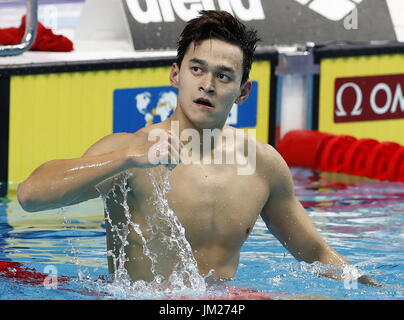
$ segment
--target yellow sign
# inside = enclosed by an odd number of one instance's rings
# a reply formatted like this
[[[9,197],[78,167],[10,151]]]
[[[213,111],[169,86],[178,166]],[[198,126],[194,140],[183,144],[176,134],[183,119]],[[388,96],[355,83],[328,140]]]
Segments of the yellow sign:
[[[393,79],[399,79],[404,72],[404,54],[399,54],[364,56],[322,59],[320,65],[319,131],[336,134],[344,134],[351,135],[357,138],[371,138],[381,141],[391,141],[404,144],[404,118],[399,116],[392,118],[392,112],[401,114],[404,107],[400,92],[400,81],[395,84]],[[346,95],[352,95],[352,99],[347,98]],[[343,99],[347,99],[348,103],[343,103]]]

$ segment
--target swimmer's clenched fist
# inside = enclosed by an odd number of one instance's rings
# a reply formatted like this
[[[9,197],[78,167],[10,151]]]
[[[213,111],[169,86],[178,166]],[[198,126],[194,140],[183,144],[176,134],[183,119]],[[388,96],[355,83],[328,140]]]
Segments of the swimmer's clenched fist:
[[[181,144],[179,138],[168,130],[166,131],[162,129],[157,129],[153,132],[152,130],[148,135],[143,133],[144,139],[144,143],[135,147],[127,147],[127,155],[131,162],[128,169],[133,168],[148,168],[163,165],[172,171],[180,161],[180,151]],[[153,140],[156,138],[157,141]]]

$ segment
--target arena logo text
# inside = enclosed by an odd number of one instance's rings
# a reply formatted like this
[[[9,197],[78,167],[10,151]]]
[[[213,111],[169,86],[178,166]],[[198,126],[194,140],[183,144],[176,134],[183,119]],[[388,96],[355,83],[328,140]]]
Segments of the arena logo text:
[[[246,1],[238,0],[157,0],[145,0],[141,1],[137,0],[126,0],[127,5],[131,14],[136,21],[143,24],[166,22],[175,22],[177,17],[184,21],[188,21],[196,17],[197,17],[199,10],[224,10],[244,21],[261,20],[265,20],[265,15],[261,1],[262,0],[250,0]]]

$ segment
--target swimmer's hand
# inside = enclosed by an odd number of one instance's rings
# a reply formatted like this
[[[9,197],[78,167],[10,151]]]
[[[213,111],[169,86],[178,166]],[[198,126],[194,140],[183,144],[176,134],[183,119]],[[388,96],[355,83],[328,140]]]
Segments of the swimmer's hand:
[[[347,264],[341,265],[333,265],[330,269],[328,264],[323,271],[320,272],[320,275],[326,277],[336,280],[343,281],[354,281],[365,285],[377,287],[382,287],[383,285],[371,277],[367,275],[363,275],[362,271],[351,265]]]
[[[173,170],[180,162],[180,152],[182,145],[180,142],[179,138],[170,132],[160,129],[156,129],[144,138],[143,144],[137,146],[133,148],[128,148],[128,157],[130,160],[130,167],[144,168],[148,168],[162,165],[166,166],[169,170]]]
[[[382,287],[383,285],[371,277],[366,275],[361,275],[357,280],[359,283],[370,286],[378,287]]]

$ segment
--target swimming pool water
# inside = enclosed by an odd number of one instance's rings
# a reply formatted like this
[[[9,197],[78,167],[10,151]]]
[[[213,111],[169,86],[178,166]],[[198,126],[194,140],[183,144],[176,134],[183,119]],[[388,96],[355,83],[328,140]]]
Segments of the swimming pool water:
[[[363,300],[376,299],[402,300],[404,296],[403,286],[404,272],[403,254],[404,244],[403,224],[404,220],[404,183],[377,182],[336,174],[319,173],[308,169],[292,168],[296,193],[320,232],[331,245],[351,263],[384,285],[380,288],[338,281],[319,276],[321,265],[298,263],[268,231],[263,221],[259,218],[251,234],[242,248],[239,268],[234,280],[227,283],[239,287],[256,289],[283,298],[287,295],[319,295],[333,299]],[[0,299],[150,299],[157,298],[148,292],[135,292],[120,284],[112,284],[106,280],[107,274],[106,248],[102,201],[98,199],[63,209],[36,213],[25,213],[12,194],[8,199],[2,199],[0,203],[0,259],[3,263],[3,270],[0,264]],[[13,273],[12,263],[20,263],[19,268],[27,272]],[[58,275],[58,283],[52,282],[52,275]],[[6,263],[10,266],[4,269]]]

